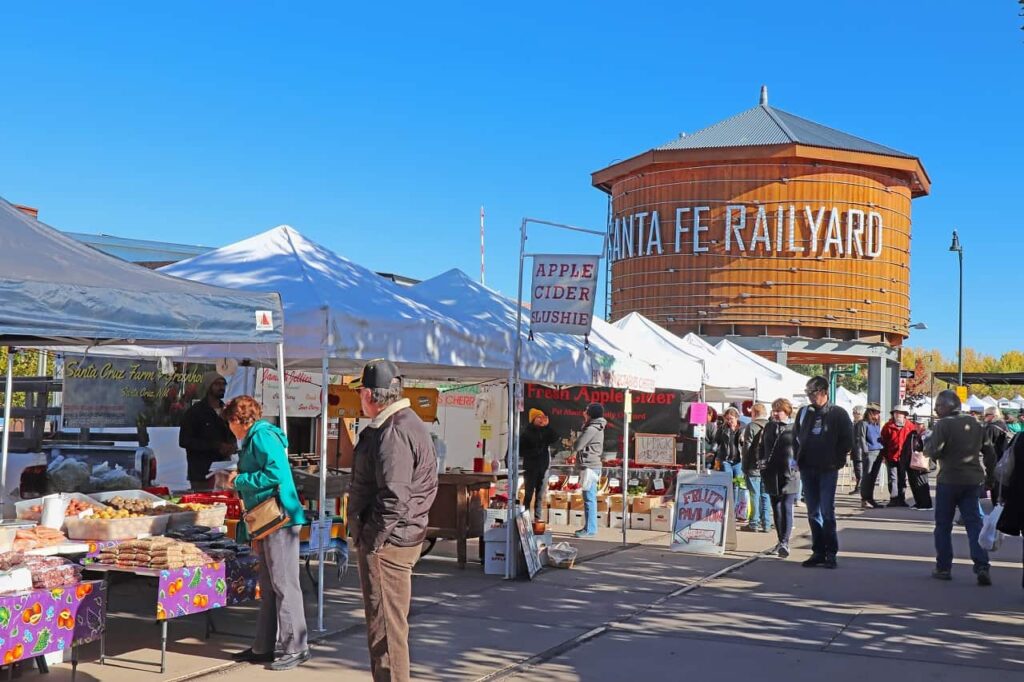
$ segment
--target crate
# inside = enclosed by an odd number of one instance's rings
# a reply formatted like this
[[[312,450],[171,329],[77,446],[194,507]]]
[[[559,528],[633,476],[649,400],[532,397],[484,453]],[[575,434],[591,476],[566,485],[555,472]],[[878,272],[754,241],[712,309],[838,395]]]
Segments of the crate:
[[[196,493],[183,495],[180,500],[181,503],[192,503],[216,505],[223,504],[227,506],[226,519],[237,520],[241,519],[242,511],[241,500],[232,493],[224,492],[214,492],[210,493]]]

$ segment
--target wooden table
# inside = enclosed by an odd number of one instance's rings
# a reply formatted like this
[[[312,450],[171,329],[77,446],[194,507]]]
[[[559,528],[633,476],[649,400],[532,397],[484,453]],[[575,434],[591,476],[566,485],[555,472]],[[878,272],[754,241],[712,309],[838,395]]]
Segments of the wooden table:
[[[472,473],[445,473],[438,476],[438,491],[429,514],[427,538],[431,540],[442,539],[454,539],[457,543],[457,555],[459,567],[465,568],[467,561],[467,540],[471,537],[481,538],[483,534],[483,511],[488,505],[491,485],[502,479],[508,478],[506,474]]]

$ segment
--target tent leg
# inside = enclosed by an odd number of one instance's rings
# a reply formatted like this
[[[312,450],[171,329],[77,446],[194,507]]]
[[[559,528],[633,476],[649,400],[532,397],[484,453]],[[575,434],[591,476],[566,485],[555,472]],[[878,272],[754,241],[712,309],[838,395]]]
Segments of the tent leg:
[[[9,448],[9,436],[11,428],[11,414],[13,394],[13,360],[14,348],[9,346],[7,352],[4,409],[4,424],[2,436],[2,463],[0,463],[0,519],[4,518],[7,493],[7,475]]]
[[[320,435],[320,458],[319,511],[321,522],[328,518],[326,499],[327,469],[328,423],[329,361],[326,349],[322,358]],[[324,547],[322,542],[318,545],[317,624],[317,628],[320,633],[324,631]]]
[[[630,389],[626,389],[624,396],[623,444],[623,471],[622,475],[623,505],[622,542],[624,547],[628,544],[627,531],[630,522],[629,501],[629,466],[628,462],[630,449],[630,423],[632,415],[632,398]]]
[[[277,345],[277,368],[279,383],[279,404],[280,426],[287,437],[286,391],[286,382],[284,362],[284,346],[282,342]]]

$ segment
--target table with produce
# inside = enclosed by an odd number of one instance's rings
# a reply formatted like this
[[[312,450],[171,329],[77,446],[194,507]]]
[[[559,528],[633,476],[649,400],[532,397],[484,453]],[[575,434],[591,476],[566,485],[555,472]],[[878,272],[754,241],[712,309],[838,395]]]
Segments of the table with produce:
[[[238,545],[227,534],[226,519],[229,509],[237,515],[237,507],[220,501],[166,500],[139,490],[104,492],[89,496],[73,493],[20,502],[16,505],[20,526],[7,528],[3,538],[7,543],[9,571],[0,560],[0,597],[8,586],[13,598],[28,598],[17,613],[37,603],[44,614],[54,611],[53,625],[68,625],[80,610],[76,603],[67,602],[70,617],[54,602],[56,591],[79,584],[82,569],[103,574],[104,580],[85,582],[100,597],[90,602],[100,616],[82,616],[83,622],[100,623],[89,642],[99,638],[101,643],[100,662],[107,658],[102,634],[111,574],[132,574],[154,581],[154,616],[162,625],[160,671],[164,670],[168,619],[196,614],[259,598],[258,580],[259,562],[248,546]],[[19,630],[13,634],[33,638],[32,647],[20,640],[21,650],[10,649],[12,640],[0,625],[0,656],[9,655],[15,660],[40,654],[32,653],[44,634]],[[30,576],[27,587],[38,586],[53,598],[31,600],[26,588],[26,575]],[[54,640],[54,651],[66,648],[74,638],[53,638],[57,631],[51,627],[45,637]],[[43,521],[61,529],[31,524]],[[60,554],[74,556],[79,563],[63,558]],[[207,633],[213,631],[207,615]],[[0,624],[4,622],[4,611],[0,609]]]

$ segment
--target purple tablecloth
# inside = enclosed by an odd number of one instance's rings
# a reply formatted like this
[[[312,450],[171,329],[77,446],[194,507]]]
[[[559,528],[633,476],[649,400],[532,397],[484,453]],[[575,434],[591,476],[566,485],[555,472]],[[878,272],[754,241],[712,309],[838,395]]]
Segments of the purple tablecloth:
[[[51,590],[34,590],[30,592],[0,596],[0,661],[6,665],[17,661],[67,649],[72,646],[98,640],[105,627],[106,612],[105,587],[103,581],[85,581],[80,584]]]

